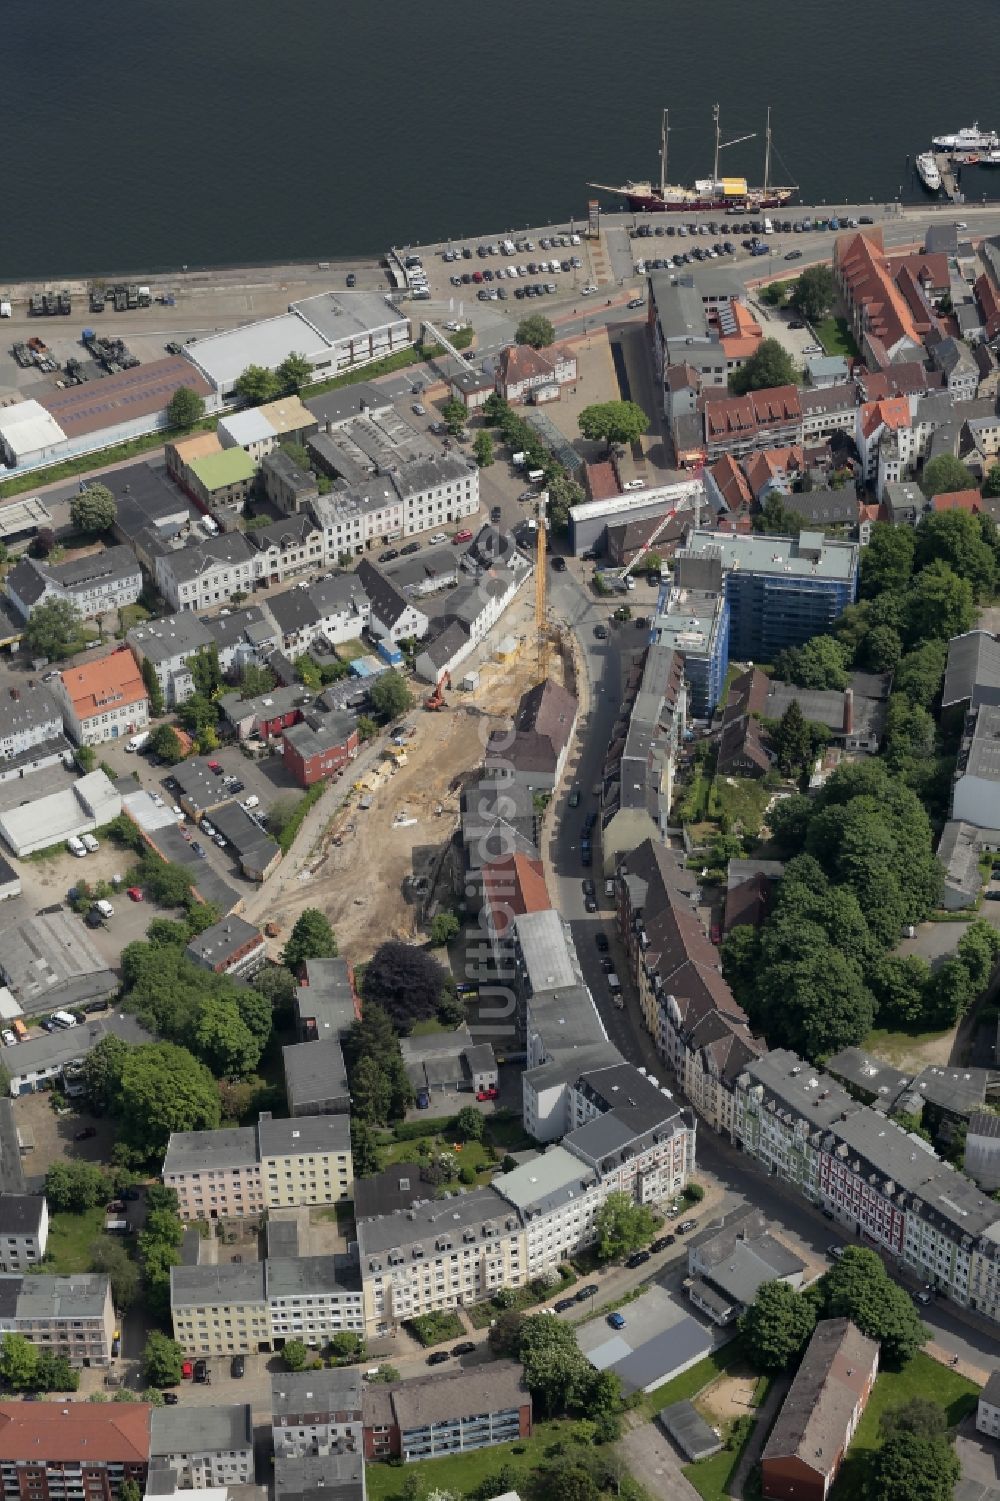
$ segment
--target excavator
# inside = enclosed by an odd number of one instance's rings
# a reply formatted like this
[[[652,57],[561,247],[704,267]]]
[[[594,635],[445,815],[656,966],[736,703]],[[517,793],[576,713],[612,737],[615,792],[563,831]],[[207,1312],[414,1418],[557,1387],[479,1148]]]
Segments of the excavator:
[[[439,711],[447,706],[444,697],[444,690],[453,687],[450,672],[445,671],[439,679],[433,691],[425,701],[424,708],[429,711]]]

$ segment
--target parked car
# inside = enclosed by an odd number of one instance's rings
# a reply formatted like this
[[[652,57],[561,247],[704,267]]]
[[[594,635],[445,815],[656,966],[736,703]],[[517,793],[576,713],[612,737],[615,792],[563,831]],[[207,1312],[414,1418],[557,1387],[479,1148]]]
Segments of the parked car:
[[[623,1314],[617,1311],[607,1315],[607,1322],[609,1326],[617,1330],[620,1330],[626,1327],[626,1320]]]
[[[693,1218],[689,1218],[680,1222],[677,1226],[677,1233],[684,1234],[695,1228],[697,1224],[697,1220]]]
[[[452,538],[453,544],[458,544],[471,541],[473,537],[473,533],[470,529],[464,528],[455,533]]]
[[[472,1341],[463,1341],[453,1347],[451,1353],[453,1357],[457,1357],[473,1353],[476,1349],[476,1344]]]
[[[193,1369],[193,1378],[196,1383],[207,1384],[209,1379],[208,1373],[207,1362],[203,1359],[199,1359],[194,1362]]]
[[[596,895],[596,888],[595,883],[591,878],[587,878],[582,881],[582,889],[584,896],[592,896]]]
[[[231,1365],[231,1376],[235,1379],[242,1379],[245,1374],[245,1358],[242,1354],[234,1355]]]
[[[658,1254],[675,1243],[675,1237],[672,1235],[667,1235],[658,1238],[651,1243],[649,1249],[652,1254]]]
[[[574,786],[570,793],[568,800],[568,806],[573,809],[580,805],[581,798],[581,792],[579,787]]]
[[[439,1350],[431,1353],[427,1358],[426,1363],[431,1366],[437,1365],[446,1362],[450,1358],[449,1351]]]
[[[603,640],[607,639],[608,635],[608,629],[604,624],[599,624],[594,627],[594,635],[596,639]]]
[[[641,1250],[633,1253],[625,1259],[624,1266],[629,1269],[635,1269],[643,1265],[650,1260],[650,1252]]]
[[[165,1405],[177,1405],[179,1400],[177,1393],[170,1391],[162,1392],[163,1400]]]
[[[554,1306],[556,1314],[566,1312],[577,1305],[575,1297],[567,1297],[557,1301]]]
[[[202,845],[197,841],[191,841],[191,847],[194,853],[200,858],[206,858],[206,852]]]
[[[609,940],[606,934],[600,932],[595,935],[595,943],[597,948],[600,953],[605,954],[609,952]]]
[[[488,1087],[488,1088],[477,1091],[477,1101],[482,1102],[498,1099],[498,1089],[495,1087]]]
[[[97,1136],[97,1129],[93,1126],[86,1126],[74,1133],[74,1141],[80,1141],[92,1139]]]
[[[575,1296],[575,1302],[584,1302],[597,1295],[599,1290],[597,1284],[589,1284],[580,1289]]]

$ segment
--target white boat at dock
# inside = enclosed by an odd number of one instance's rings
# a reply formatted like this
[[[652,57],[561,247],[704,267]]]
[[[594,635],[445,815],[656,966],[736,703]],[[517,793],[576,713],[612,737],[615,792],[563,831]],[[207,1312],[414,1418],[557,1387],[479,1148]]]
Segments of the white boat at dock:
[[[997,150],[1000,146],[1000,138],[995,131],[982,131],[977,121],[970,127],[963,127],[955,134],[932,137],[932,146],[937,150],[949,152],[958,152],[969,151],[976,152]]]
[[[924,186],[931,192],[937,192],[941,189],[942,183],[941,174],[934,153],[927,152],[917,156],[915,163],[917,172]]]

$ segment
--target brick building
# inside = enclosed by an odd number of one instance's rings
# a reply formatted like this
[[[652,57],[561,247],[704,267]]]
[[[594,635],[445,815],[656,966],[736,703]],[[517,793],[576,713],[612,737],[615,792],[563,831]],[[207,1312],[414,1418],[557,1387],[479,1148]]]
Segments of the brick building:
[[[132,1480],[144,1487],[148,1470],[151,1406],[142,1403],[95,1405],[76,1402],[39,1402],[28,1404],[19,1401],[0,1403],[0,1467],[5,1501],[45,1501],[49,1498],[86,1497],[86,1501],[115,1501],[125,1480]]]

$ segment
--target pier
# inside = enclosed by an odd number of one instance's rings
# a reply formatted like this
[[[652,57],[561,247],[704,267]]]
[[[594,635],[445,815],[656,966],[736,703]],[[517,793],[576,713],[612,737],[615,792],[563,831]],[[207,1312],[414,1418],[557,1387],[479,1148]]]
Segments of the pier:
[[[952,154],[944,152],[935,152],[934,156],[941,178],[942,191],[951,203],[959,203],[963,201],[963,196],[955,172],[955,159]]]

